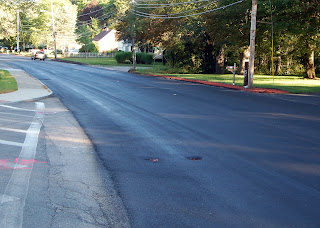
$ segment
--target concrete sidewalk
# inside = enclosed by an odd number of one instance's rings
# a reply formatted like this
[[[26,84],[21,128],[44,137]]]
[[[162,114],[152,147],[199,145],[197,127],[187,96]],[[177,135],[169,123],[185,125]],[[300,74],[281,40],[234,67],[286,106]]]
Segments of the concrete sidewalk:
[[[14,92],[2,94],[0,94],[0,103],[12,103],[32,100],[44,98],[50,96],[52,93],[52,91],[39,81],[22,70],[18,69],[8,68],[3,68],[1,69],[9,71],[12,76],[16,79],[18,86],[18,90]]]

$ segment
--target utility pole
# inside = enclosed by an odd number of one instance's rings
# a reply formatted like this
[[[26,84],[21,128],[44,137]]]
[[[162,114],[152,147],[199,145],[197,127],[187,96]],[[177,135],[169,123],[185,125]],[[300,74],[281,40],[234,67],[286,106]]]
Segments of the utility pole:
[[[21,11],[17,10],[17,52],[19,52],[19,29],[20,31],[19,27],[20,21],[19,12]]]
[[[57,54],[56,41],[55,27],[54,20],[53,5],[52,0],[51,1],[51,8],[52,24],[53,31],[54,47],[54,53],[55,59],[57,58]]]
[[[250,50],[249,67],[249,71],[248,84],[247,88],[252,88],[253,86],[253,81],[254,67],[255,49],[256,28],[257,7],[257,0],[252,0],[252,7],[251,18],[251,22],[250,41]]]
[[[133,66],[132,70],[133,72],[136,71],[136,57],[135,40],[135,34],[134,29],[135,31],[134,17],[133,10],[135,2],[135,0],[132,0],[132,12],[131,25],[131,29],[132,45],[132,54]]]

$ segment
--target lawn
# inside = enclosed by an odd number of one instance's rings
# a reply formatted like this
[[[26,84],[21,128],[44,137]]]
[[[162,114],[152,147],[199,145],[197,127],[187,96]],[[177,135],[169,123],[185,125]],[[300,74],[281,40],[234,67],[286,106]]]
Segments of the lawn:
[[[67,60],[77,62],[85,63],[91,65],[111,66],[132,66],[132,64],[128,62],[129,63],[117,63],[116,59],[111,57],[104,57],[98,58],[90,57],[88,58],[63,58],[63,60]],[[137,64],[138,67],[151,67],[154,65],[141,64]],[[157,65],[159,64],[158,62]]]
[[[263,88],[269,88],[285,90],[291,93],[320,93],[320,80],[312,80],[306,79],[301,76],[280,76],[258,75],[254,75],[253,83],[254,87]],[[214,74],[172,74],[172,70],[168,66],[164,66],[160,63],[156,63],[151,65],[138,64],[137,66],[147,68],[138,68],[137,71],[142,74],[151,74],[166,75],[180,77],[190,79],[202,80],[206,81],[233,84],[233,74],[224,74],[220,75]],[[92,65],[119,66],[131,66],[131,64],[120,64],[116,62],[115,58],[65,58],[63,59],[68,60],[85,63]],[[236,85],[243,86],[243,75],[236,75],[236,79],[235,81]]]
[[[291,93],[320,93],[320,80],[314,80],[306,79],[301,76],[280,76],[258,75],[254,75],[253,83],[254,87],[263,88],[269,88],[285,90]],[[229,84],[233,84],[233,74],[224,74],[220,75],[216,74],[168,74],[168,68],[159,65],[152,68],[144,69],[138,69],[138,72],[144,74],[154,74],[174,76],[189,79],[223,83]],[[242,75],[236,75],[235,84],[239,86],[243,86],[244,76]]]
[[[91,65],[97,65],[114,66],[130,66],[130,64],[121,64],[117,63],[116,59],[114,58],[64,58],[62,59],[67,60],[77,62],[85,63]]]
[[[13,78],[9,72],[4,70],[0,70],[0,94],[2,93],[6,93],[15,91],[19,88],[17,88],[17,83],[14,77]]]

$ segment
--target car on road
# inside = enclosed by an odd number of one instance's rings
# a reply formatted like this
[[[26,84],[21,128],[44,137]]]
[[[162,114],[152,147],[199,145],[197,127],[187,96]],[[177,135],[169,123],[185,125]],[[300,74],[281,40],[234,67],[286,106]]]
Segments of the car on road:
[[[33,53],[32,52],[31,59],[34,60],[39,59],[44,61],[46,57],[46,54],[42,51],[37,51]]]

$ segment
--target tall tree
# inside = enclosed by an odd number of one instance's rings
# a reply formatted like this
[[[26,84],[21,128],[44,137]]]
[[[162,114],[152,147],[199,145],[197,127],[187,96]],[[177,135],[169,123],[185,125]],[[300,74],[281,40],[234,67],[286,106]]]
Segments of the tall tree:
[[[320,44],[320,0],[287,0],[285,1],[276,1],[275,18],[275,23],[279,30],[280,28],[283,33],[287,33],[295,37],[297,41],[295,47],[301,55],[297,57],[303,58],[305,69],[305,74],[307,78],[314,79],[316,76],[315,72],[314,55],[315,51],[319,50]]]

